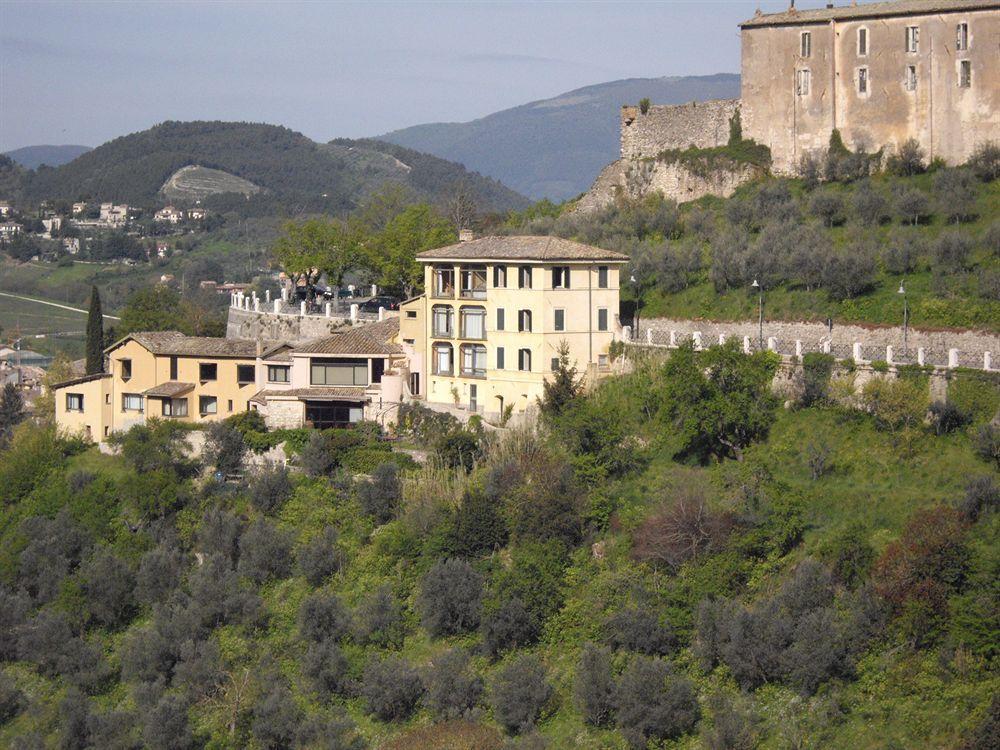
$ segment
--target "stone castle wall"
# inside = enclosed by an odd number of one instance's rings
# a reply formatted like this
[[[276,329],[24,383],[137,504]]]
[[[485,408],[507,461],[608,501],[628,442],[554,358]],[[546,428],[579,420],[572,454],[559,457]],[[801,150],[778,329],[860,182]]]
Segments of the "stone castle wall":
[[[626,106],[621,108],[621,158],[629,159],[654,157],[662,151],[670,149],[685,149],[693,145],[699,148],[707,148],[724,145],[728,142],[730,121],[740,104],[739,99],[698,101],[680,105],[652,105],[644,115],[638,107]]]
[[[328,317],[317,315],[302,316],[294,313],[279,313],[259,312],[231,307],[228,312],[226,338],[235,339],[261,339],[299,343],[329,335],[339,328],[351,325],[350,319],[342,317]]]

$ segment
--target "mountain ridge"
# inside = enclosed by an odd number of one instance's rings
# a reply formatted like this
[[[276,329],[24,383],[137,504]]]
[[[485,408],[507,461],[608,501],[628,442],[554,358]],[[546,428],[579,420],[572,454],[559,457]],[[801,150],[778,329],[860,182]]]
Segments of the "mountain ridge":
[[[55,167],[68,163],[79,156],[93,149],[89,146],[65,144],[61,145],[39,144],[11,150],[3,153],[26,169],[34,170],[43,165]]]

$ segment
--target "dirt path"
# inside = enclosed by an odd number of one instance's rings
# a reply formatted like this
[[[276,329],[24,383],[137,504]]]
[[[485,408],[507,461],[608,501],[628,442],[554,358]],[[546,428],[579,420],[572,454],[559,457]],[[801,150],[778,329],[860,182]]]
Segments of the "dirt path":
[[[51,306],[84,314],[88,314],[87,310],[45,300],[2,292],[0,292],[0,296],[26,301],[34,302]],[[103,318],[112,320],[121,321],[120,317],[103,314]]]

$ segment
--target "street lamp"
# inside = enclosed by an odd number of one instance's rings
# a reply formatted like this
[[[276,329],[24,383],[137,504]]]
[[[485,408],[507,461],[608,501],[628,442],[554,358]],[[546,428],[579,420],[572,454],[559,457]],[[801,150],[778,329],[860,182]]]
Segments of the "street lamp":
[[[634,327],[633,340],[638,340],[639,327],[640,303],[638,291],[638,283],[634,274],[630,274],[630,282],[633,287],[633,292],[635,300]]]
[[[759,296],[759,334],[758,341],[759,349],[763,351],[763,287],[759,284],[757,279],[755,278],[752,283],[752,288],[757,289]]]
[[[904,357],[908,357],[908,307],[905,288],[902,280],[897,293],[903,296],[903,325],[904,347]]]

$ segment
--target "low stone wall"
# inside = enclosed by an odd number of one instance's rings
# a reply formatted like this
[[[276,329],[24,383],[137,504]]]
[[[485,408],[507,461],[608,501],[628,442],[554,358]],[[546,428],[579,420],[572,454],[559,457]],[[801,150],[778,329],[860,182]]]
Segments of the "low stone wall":
[[[636,106],[626,106],[621,108],[621,155],[622,159],[652,157],[667,149],[685,149],[693,145],[699,148],[708,148],[727,144],[729,135],[729,122],[740,105],[740,99],[697,101],[680,105],[652,105],[644,115]]]
[[[764,321],[764,347],[788,356],[827,351],[839,359],[853,359],[859,362],[883,360],[900,364],[917,363],[942,367],[966,367],[980,369],[997,369],[1000,364],[1000,335],[986,331],[909,329],[905,347],[902,327],[834,324],[832,330],[819,323]],[[757,321],[725,322],[656,318],[640,321],[636,342],[668,346],[698,338],[703,347],[718,343],[721,337],[747,340],[751,349],[758,348],[759,327]]]
[[[338,329],[361,322],[371,322],[379,319],[373,314],[360,316],[353,320],[349,317],[333,315],[329,316],[314,314],[302,315],[297,312],[278,313],[270,312],[259,312],[230,306],[228,313],[226,338],[237,339],[262,339],[300,343],[325,336]],[[393,312],[386,312],[386,316],[397,315]]]

